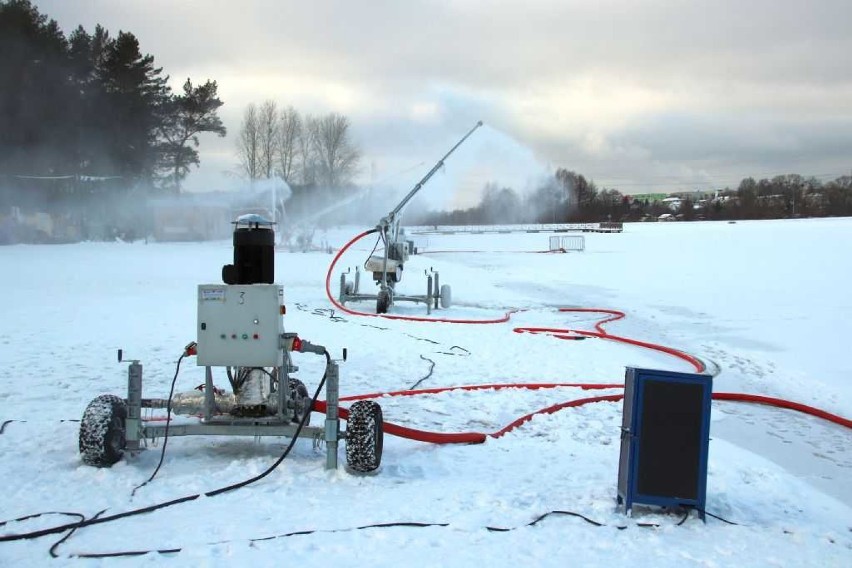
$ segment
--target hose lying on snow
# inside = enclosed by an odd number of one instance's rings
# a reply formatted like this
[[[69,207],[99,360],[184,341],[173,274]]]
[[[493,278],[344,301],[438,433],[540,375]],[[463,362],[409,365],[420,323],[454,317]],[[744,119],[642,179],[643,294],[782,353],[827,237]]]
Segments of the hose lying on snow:
[[[438,444],[476,444],[483,443],[489,438],[499,438],[529,421],[538,415],[553,414],[566,408],[571,408],[599,402],[617,402],[623,399],[623,394],[619,393],[578,399],[560,403],[543,408],[518,418],[498,431],[490,433],[475,432],[442,433],[417,429],[386,422],[384,424],[384,433],[416,441]],[[496,390],[512,388],[537,390],[549,388],[572,387],[590,390],[623,389],[622,384],[575,383],[512,383],[507,384],[473,385],[364,394],[340,398],[341,402],[387,397],[428,395],[459,390],[469,391],[484,390]],[[852,429],[852,420],[803,404],[772,397],[742,393],[712,393],[712,400],[762,404],[796,411],[825,420],[840,426]],[[317,401],[314,410],[318,412],[325,412],[325,401]],[[348,419],[348,411],[341,407],[340,416],[344,419]]]
[[[595,331],[556,328],[526,327],[513,328],[515,333],[547,334],[558,339],[572,339],[592,337],[619,342],[668,354],[687,362],[700,374],[706,371],[706,365],[697,357],[670,347],[610,334],[604,329],[605,324],[625,318],[625,313],[617,310],[594,308],[560,308],[559,312],[578,313],[596,313],[606,315],[594,325]],[[517,419],[502,429],[492,433],[472,432],[448,433],[431,432],[402,426],[386,422],[384,426],[386,433],[414,440],[439,444],[458,443],[482,443],[489,437],[498,438],[516,428],[540,414],[551,414],[568,407],[576,407],[595,402],[614,402],[622,399],[624,394],[613,394],[574,400],[561,403],[541,409]],[[517,309],[507,311],[502,317],[479,320],[407,316],[362,312],[348,308],[336,300],[331,292],[331,280],[334,269],[341,256],[356,242],[378,230],[372,229],[356,235],[338,251],[329,266],[326,277],[326,294],[331,303],[342,312],[358,316],[377,317],[394,320],[440,323],[475,324],[491,324],[507,322]],[[413,396],[460,390],[476,390],[510,388],[538,389],[571,386],[587,389],[606,389],[623,388],[622,384],[601,384],[540,383],[526,384],[477,385],[368,394],[341,398],[341,402],[386,396]],[[763,404],[797,411],[823,419],[846,428],[852,428],[852,421],[814,407],[773,397],[743,393],[715,393],[711,396],[716,400]],[[320,400],[313,410],[324,412],[325,404]],[[341,417],[347,419],[348,411],[341,407]]]

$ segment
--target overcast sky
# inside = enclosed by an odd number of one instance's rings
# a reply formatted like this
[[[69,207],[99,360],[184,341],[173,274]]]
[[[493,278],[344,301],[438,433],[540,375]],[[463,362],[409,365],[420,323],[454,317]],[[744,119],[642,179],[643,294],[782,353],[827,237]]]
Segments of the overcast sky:
[[[246,104],[271,99],[306,113],[338,112],[350,117],[354,138],[363,151],[360,180],[411,186],[480,118],[487,124],[450,158],[438,186],[452,187],[452,206],[474,202],[486,180],[520,189],[561,166],[627,193],[735,186],[743,177],[795,173],[829,179],[852,172],[852,0],[727,0],[705,1],[574,0],[374,0],[370,1],[276,0],[34,0],[40,11],[57,20],[67,35],[81,23],[90,33],[99,22],[115,36],[119,30],[132,31],[178,90],[188,76],[196,83],[216,79],[224,105],[220,113],[230,133],[224,140],[209,135],[201,140],[201,168],[190,175],[184,187],[191,190],[218,189],[235,183],[221,174],[236,170],[235,140]]]

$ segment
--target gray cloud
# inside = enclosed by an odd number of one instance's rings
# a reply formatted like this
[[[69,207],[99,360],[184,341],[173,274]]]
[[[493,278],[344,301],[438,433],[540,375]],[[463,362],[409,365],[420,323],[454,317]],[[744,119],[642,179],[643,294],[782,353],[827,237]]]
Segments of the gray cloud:
[[[130,30],[176,81],[218,79],[225,106],[222,113],[231,134],[226,140],[203,139],[201,171],[190,176],[189,187],[196,189],[216,184],[216,173],[233,165],[233,140],[245,104],[270,98],[314,114],[334,110],[349,115],[365,154],[361,177],[386,176],[419,162],[439,158],[444,145],[480,117],[534,157],[518,163],[518,179],[559,165],[624,185],[624,190],[662,180],[689,183],[781,170],[809,173],[849,172],[849,123],[852,119],[852,34],[847,33],[852,10],[849,0],[786,1],[778,0],[672,2],[619,0],[580,1],[378,0],[367,3],[336,1],[296,2],[267,0],[175,2],[171,0],[41,0],[37,6],[69,32],[79,23],[91,31],[98,22],[112,31]],[[482,168],[500,175],[510,157],[484,158]],[[464,191],[470,200],[477,191],[469,181]]]

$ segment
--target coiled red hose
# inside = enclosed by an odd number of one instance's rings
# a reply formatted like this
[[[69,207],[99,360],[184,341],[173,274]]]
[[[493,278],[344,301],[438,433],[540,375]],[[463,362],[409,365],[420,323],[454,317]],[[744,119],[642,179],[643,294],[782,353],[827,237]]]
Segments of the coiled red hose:
[[[482,443],[489,438],[498,438],[542,414],[552,414],[564,409],[599,402],[616,402],[623,399],[623,394],[612,394],[573,400],[552,405],[520,417],[494,433],[471,432],[445,433],[426,431],[384,422],[384,433],[419,441],[438,444],[463,443]],[[704,363],[697,357],[670,347],[609,334],[604,328],[605,324],[625,318],[625,313],[617,310],[593,308],[559,308],[560,312],[607,314],[595,324],[595,331],[554,328],[524,327],[513,328],[515,333],[546,334],[559,339],[575,339],[579,337],[593,337],[619,342],[668,354],[688,362],[699,374],[706,370]],[[378,398],[389,396],[416,396],[463,390],[467,391],[514,388],[535,389],[565,387],[575,387],[583,389],[612,389],[623,388],[623,384],[573,383],[508,383],[504,384],[472,385],[364,394],[340,398],[341,402]],[[470,324],[489,324],[506,322],[517,309],[508,311],[500,318],[478,320],[442,318],[431,318],[362,312],[347,308],[336,300],[331,293],[331,276],[339,259],[355,242],[378,230],[372,229],[355,236],[339,250],[330,264],[326,278],[326,293],[330,301],[338,310],[355,316],[380,317],[385,319],[424,322]],[[796,411],[826,420],[839,426],[852,429],[852,420],[803,404],[773,397],[743,393],[712,393],[713,400],[763,404]],[[317,401],[314,411],[325,412],[326,406],[324,401]],[[340,418],[348,419],[348,410],[340,407]]]

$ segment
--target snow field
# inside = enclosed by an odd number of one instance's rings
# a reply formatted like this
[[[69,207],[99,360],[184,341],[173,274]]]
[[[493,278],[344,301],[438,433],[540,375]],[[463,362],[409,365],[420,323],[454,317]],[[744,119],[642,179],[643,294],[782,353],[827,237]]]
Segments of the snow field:
[[[437,446],[387,436],[382,468],[370,477],[324,471],[324,452],[303,439],[272,475],[242,490],[79,531],[59,554],[182,547],[180,555],[125,558],[124,565],[280,565],[283,561],[309,566],[355,561],[377,566],[564,565],[846,565],[852,556],[850,432],[785,410],[714,402],[708,485],[708,511],[741,524],[687,520],[642,510],[627,518],[615,506],[621,403],[602,402],[538,417],[504,436],[479,445]],[[667,355],[603,340],[568,341],[511,332],[521,326],[593,329],[594,315],[555,312],[561,306],[620,308],[628,317],[607,326],[609,333],[672,346],[717,363],[721,369],[713,389],[782,396],[852,417],[851,367],[846,357],[852,302],[842,283],[852,277],[852,261],[836,252],[852,246],[850,219],[791,221],[628,225],[623,235],[586,235],[586,252],[560,255],[502,252],[428,254],[429,250],[529,251],[547,249],[547,234],[416,236],[422,251],[407,264],[401,291],[423,293],[426,269],[438,269],[458,305],[435,314],[457,318],[495,318],[510,308],[525,308],[503,324],[474,326],[405,322],[329,313],[324,286],[329,254],[277,252],[276,280],[286,286],[286,329],[327,347],[335,358],[347,347],[349,359],[341,365],[341,396],[408,389],[434,369],[419,388],[512,382],[621,382],[625,365],[691,371],[686,363]],[[0,247],[5,304],[0,346],[5,378],[0,383],[0,423],[11,419],[0,439],[1,521],[40,511],[118,512],[230,484],[264,471],[281,453],[287,439],[172,438],[159,477],[131,499],[130,491],[150,475],[159,458],[159,446],[105,470],[82,466],[77,451],[77,422],[89,400],[102,393],[124,394],[127,367],[114,361],[117,347],[144,363],[144,396],[166,396],[182,346],[195,338],[196,284],[220,281],[220,268],[233,258],[230,242],[172,244],[85,243],[63,246]],[[545,390],[507,389],[379,399],[387,421],[442,432],[498,430],[519,416],[562,401],[619,391],[587,391],[567,387]],[[35,541],[0,544],[0,566],[46,564],[51,537]],[[297,355],[298,375],[312,393],[323,371],[322,357]],[[188,359],[181,368],[177,390],[189,390],[203,382],[203,370]],[[358,526],[397,521],[449,523],[448,527],[347,530]],[[25,531],[69,521],[54,516],[0,527],[0,534]],[[597,528],[577,518],[552,516],[531,527],[522,526],[550,510],[572,510],[607,525]],[[340,268],[362,262],[374,244],[365,238],[342,258]],[[254,542],[250,539],[312,529],[345,530]],[[338,247],[361,229],[340,229],[326,235]],[[393,313],[425,316],[423,305],[399,304]],[[488,532],[485,527],[523,527],[511,532]],[[639,528],[644,521],[661,525],[658,529]],[[356,308],[371,312],[375,307],[364,301]],[[339,274],[332,275],[332,292],[336,294]],[[81,562],[63,557],[59,565]]]

